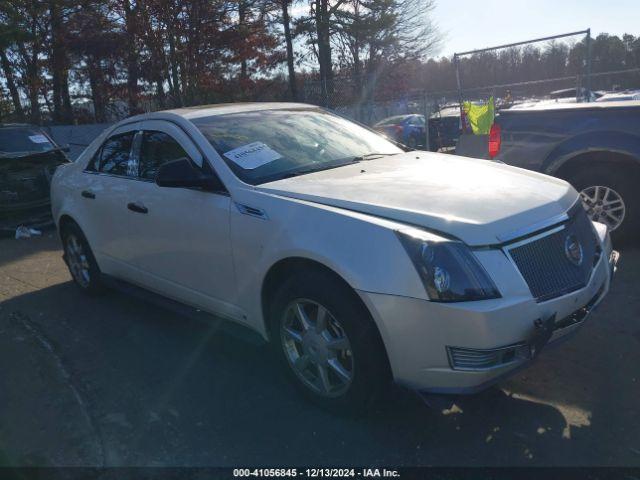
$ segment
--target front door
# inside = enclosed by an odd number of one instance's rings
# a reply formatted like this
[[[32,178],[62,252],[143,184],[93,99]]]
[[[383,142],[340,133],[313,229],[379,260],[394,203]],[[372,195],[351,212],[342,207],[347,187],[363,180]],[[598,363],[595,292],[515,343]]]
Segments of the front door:
[[[236,297],[236,284],[231,252],[229,220],[231,200],[227,194],[208,192],[197,189],[159,187],[154,181],[159,166],[166,162],[183,157],[189,158],[198,168],[202,168],[204,159],[188,137],[179,127],[164,121],[153,120],[143,122],[139,149],[135,157],[138,163],[138,178],[135,189],[130,190],[128,217],[130,243],[133,262],[139,272],[139,281],[146,287],[175,299],[233,319],[242,320],[242,313],[232,304]]]
[[[109,274],[129,279],[130,253],[127,221],[127,200],[130,188],[136,183],[136,172],[131,169],[131,155],[138,124],[129,124],[116,129],[104,142],[88,163],[77,186],[76,193],[82,206],[79,221],[103,272]]]

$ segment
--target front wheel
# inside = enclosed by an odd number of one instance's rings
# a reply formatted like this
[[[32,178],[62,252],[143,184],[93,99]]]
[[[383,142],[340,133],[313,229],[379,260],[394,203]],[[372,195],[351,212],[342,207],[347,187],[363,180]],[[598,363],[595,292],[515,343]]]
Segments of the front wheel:
[[[368,312],[352,290],[328,273],[321,271],[313,271],[303,274],[296,274],[283,284],[275,294],[270,310],[272,340],[278,356],[293,382],[303,394],[322,406],[336,412],[353,413],[366,407],[378,398],[384,386],[390,379],[383,345],[376,327]]]
[[[348,391],[353,381],[355,373],[355,364],[351,342],[343,326],[325,306],[315,301],[304,298],[295,298],[286,306],[280,322],[280,342],[289,366],[300,382],[316,395],[330,398],[339,397]]]

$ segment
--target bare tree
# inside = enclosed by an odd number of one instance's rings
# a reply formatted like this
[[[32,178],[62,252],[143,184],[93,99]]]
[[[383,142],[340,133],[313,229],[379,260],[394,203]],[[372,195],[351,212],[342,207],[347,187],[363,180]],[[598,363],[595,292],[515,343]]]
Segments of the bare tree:
[[[293,100],[296,101],[298,98],[295,74],[295,59],[293,45],[293,38],[290,19],[289,8],[292,3],[292,0],[279,0],[281,11],[287,57],[288,79],[290,93]]]

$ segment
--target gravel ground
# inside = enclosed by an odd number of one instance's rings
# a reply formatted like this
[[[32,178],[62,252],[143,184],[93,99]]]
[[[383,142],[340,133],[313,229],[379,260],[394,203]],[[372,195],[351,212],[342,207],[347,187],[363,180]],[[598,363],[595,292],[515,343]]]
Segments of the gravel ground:
[[[287,382],[267,347],[255,346],[200,323],[115,291],[95,298],[83,296],[70,281],[55,234],[48,232],[41,238],[0,241],[0,465],[189,466],[394,465],[490,466],[593,465],[640,466],[640,249],[623,250],[619,273],[609,296],[574,339],[548,351],[529,368],[512,379],[481,394],[457,400],[454,407],[445,410],[426,405],[417,395],[399,388],[392,390],[387,407],[365,418],[335,417],[303,401]]]

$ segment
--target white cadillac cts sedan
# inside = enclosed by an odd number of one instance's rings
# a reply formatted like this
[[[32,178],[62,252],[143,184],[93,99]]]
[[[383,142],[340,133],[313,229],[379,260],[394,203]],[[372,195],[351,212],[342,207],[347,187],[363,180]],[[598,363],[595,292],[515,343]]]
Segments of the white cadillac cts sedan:
[[[179,109],[131,117],[106,130],[74,163],[58,168],[52,183],[52,209],[64,247],[64,258],[78,287],[93,294],[106,282],[116,279],[251,328],[274,346],[281,361],[301,390],[326,406],[338,409],[357,408],[382,391],[389,379],[424,392],[467,393],[480,390],[531,361],[544,346],[576,330],[607,293],[617,258],[605,226],[587,219],[576,191],[565,181],[498,163],[425,152],[405,151],[374,132],[321,109],[304,104],[237,104]]]

